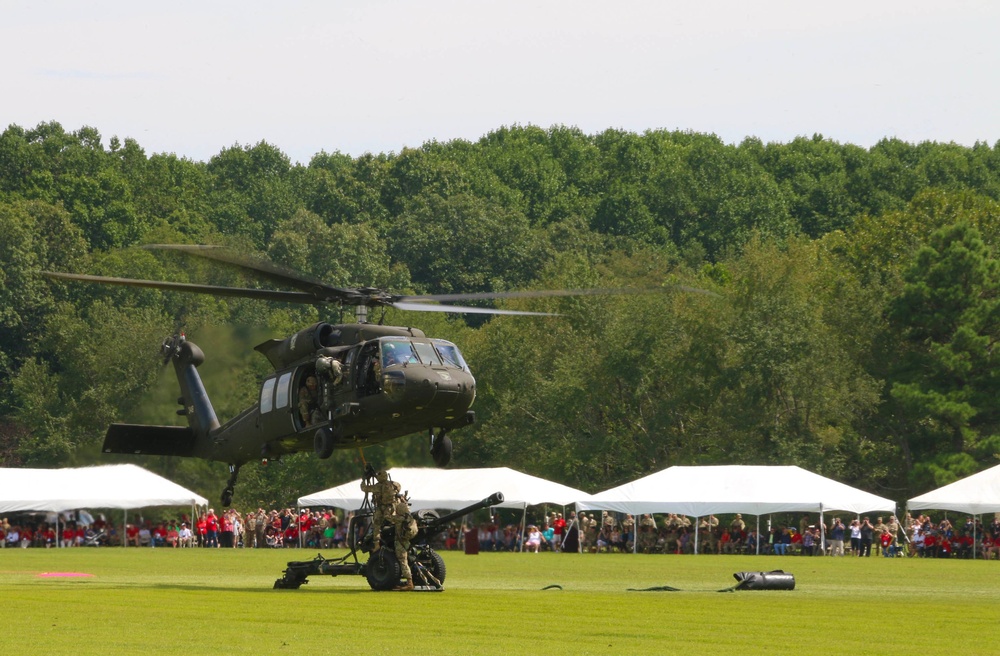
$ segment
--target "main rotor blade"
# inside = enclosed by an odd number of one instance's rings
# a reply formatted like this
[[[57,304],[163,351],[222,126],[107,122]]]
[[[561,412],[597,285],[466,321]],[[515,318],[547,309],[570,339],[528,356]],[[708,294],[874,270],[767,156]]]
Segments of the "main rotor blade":
[[[328,299],[332,297],[339,299],[351,295],[353,291],[334,287],[314,278],[267,260],[238,254],[219,246],[207,245],[150,244],[141,247],[148,250],[169,250],[178,251],[219,262],[241,270],[253,272],[259,277],[281,285],[287,286]]]
[[[56,279],[71,280],[114,285],[147,288],[245,298],[303,304],[325,304],[327,300],[310,293],[226,287],[221,286],[144,280],[42,271],[42,275]]]
[[[398,301],[419,303],[429,301],[466,301],[517,298],[536,298],[582,296],[611,295],[631,295],[661,293],[673,291],[680,291],[718,296],[713,292],[697,288],[680,285],[674,285],[656,288],[616,288],[594,289],[560,290],[529,290],[505,292],[489,292],[395,296],[394,300]]]
[[[561,316],[555,313],[509,310],[461,306],[445,305],[439,305],[427,302],[393,302],[388,304],[395,309],[405,310],[431,312],[437,312],[461,314],[483,314],[506,315],[541,316]]]

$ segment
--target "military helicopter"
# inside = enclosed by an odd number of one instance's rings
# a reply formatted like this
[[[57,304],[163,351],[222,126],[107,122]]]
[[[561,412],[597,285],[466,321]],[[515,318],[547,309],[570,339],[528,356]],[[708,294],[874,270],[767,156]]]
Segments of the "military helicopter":
[[[431,455],[436,465],[446,467],[452,456],[451,431],[473,423],[476,382],[458,347],[449,341],[429,337],[417,328],[370,324],[367,319],[370,308],[392,308],[415,311],[554,316],[550,313],[439,304],[457,301],[648,292],[660,290],[626,289],[562,290],[423,295],[394,295],[372,287],[337,288],[263,259],[249,258],[215,246],[191,245],[147,245],[146,249],[171,250],[213,260],[298,292],[44,272],[49,278],[306,304],[356,307],[356,323],[340,324],[318,322],[285,339],[271,339],[255,347],[275,369],[262,380],[257,403],[221,425],[196,369],[206,360],[203,351],[183,334],[175,334],[162,341],[161,353],[164,364],[172,363],[180,386],[178,414],[187,417],[188,426],[158,426],[115,423],[108,428],[102,448],[104,453],[193,457],[228,463],[230,476],[221,498],[223,506],[231,503],[240,467],[247,462],[276,460],[287,454],[312,451],[321,459],[329,458],[336,449],[362,448],[421,431],[428,431]]]

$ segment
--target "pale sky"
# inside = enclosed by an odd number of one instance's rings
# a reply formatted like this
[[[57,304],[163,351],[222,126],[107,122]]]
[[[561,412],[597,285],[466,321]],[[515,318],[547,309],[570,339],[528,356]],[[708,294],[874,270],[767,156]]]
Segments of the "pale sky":
[[[476,139],[504,125],[574,126],[591,135],[613,127],[636,132],[661,128],[713,133],[732,144],[750,136],[781,142],[814,134],[867,147],[889,135],[913,142],[928,140],[966,144],[1000,141],[1000,3],[995,0],[739,1],[667,1],[382,0],[188,1],[154,3],[137,0],[0,0],[0,129],[55,120],[71,131],[86,125],[99,129],[106,145],[110,136],[132,137],[149,153],[170,152],[204,162],[225,147],[267,141],[303,164],[321,150],[352,154],[394,152],[432,140]]]

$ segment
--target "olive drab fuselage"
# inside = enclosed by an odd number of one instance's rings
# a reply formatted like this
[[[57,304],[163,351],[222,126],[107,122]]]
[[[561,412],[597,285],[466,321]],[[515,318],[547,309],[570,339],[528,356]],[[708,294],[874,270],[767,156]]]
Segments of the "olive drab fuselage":
[[[320,322],[284,340],[271,340],[256,347],[276,369],[261,382],[256,404],[220,426],[197,371],[205,355],[191,342],[175,337],[170,354],[165,341],[164,354],[172,359],[181,389],[179,414],[187,416],[189,428],[115,425],[108,430],[104,452],[192,456],[238,465],[255,460],[276,459],[285,454],[316,450],[320,434],[336,449],[365,447],[421,431],[444,432],[473,423],[474,415],[470,410],[476,395],[476,382],[455,344],[427,337],[419,329],[363,324],[332,325]],[[304,422],[299,406],[299,392],[310,375],[317,378],[318,423]]]

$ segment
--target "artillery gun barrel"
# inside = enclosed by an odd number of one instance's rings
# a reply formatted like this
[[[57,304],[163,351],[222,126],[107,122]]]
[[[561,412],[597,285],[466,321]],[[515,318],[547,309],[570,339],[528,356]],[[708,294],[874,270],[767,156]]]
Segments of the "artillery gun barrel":
[[[504,495],[498,491],[484,499],[471,505],[453,512],[431,520],[426,523],[426,527],[432,529],[442,526],[455,519],[463,516],[471,512],[500,504],[504,502]]]

